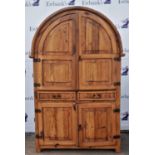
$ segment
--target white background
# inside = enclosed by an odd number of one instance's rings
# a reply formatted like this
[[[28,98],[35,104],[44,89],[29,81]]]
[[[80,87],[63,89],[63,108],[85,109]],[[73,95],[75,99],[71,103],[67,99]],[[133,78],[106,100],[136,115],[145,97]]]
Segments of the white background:
[[[25,125],[25,128],[26,132],[34,132],[34,111],[33,88],[33,76],[32,63],[32,59],[29,58],[29,53],[31,48],[32,40],[33,37],[35,32],[36,32],[37,28],[45,18],[54,12],[60,9],[65,7],[76,6],[80,6],[89,7],[102,13],[108,17],[114,24],[119,32],[121,36],[123,47],[124,52],[126,56],[122,58],[122,73],[124,72],[125,68],[129,66],[128,63],[129,55],[128,57],[129,51],[129,31],[128,27],[126,28],[122,28],[126,19],[129,17],[128,10],[129,5],[128,0],[111,0],[110,4],[105,4],[105,0],[76,0],[73,5],[69,5],[70,0],[40,0],[39,5],[40,6],[33,6],[33,5],[36,0],[26,0],[25,3],[25,58],[25,68],[26,72],[25,79],[25,110],[27,117]],[[124,118],[129,111],[129,76],[128,74],[126,75],[122,75],[121,82],[122,83],[121,90],[121,114],[121,129],[123,130],[127,130],[129,129],[129,125],[128,117]]]

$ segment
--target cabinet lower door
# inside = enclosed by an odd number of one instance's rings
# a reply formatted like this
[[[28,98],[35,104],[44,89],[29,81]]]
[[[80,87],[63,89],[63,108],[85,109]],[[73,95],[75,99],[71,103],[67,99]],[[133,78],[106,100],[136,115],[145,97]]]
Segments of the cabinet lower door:
[[[83,104],[79,104],[79,141],[80,147],[99,147],[111,145],[114,145],[113,135],[115,131],[115,127],[114,123],[115,123],[113,111],[113,104],[111,103],[81,103]]]
[[[39,109],[41,109],[41,111],[42,112],[38,113],[38,125],[39,133],[42,134],[42,138],[39,139],[40,146],[41,145],[51,145],[54,147],[76,146],[77,142],[77,121],[75,107],[74,109],[73,103],[59,103],[55,102],[57,103],[40,103],[39,105]]]

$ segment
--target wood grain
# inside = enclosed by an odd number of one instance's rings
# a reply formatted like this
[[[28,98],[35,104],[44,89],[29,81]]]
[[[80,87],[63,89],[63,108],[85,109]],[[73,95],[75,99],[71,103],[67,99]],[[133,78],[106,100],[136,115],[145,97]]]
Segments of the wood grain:
[[[35,85],[34,89],[35,97],[35,114],[36,120],[35,124],[36,136],[36,149],[37,152],[44,148],[90,148],[115,149],[116,153],[120,151],[120,139],[114,137],[119,137],[120,133],[120,114],[118,109],[120,108],[120,87],[119,83],[121,78],[120,74],[122,50],[121,40],[118,32],[110,20],[100,13],[91,9],[82,7],[70,7],[61,10],[48,17],[39,27],[33,39],[31,57],[37,60],[33,62],[34,76],[34,81]]]

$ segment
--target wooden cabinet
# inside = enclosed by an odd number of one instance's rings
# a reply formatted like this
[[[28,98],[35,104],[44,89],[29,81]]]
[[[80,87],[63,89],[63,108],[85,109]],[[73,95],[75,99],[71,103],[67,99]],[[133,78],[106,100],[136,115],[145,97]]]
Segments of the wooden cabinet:
[[[39,27],[33,39],[31,57],[33,58],[34,78],[35,111],[36,145],[36,149],[38,152],[42,149],[53,148],[84,148],[115,149],[118,153],[120,149],[120,73],[122,50],[120,37],[114,25],[103,15],[91,9],[80,7],[70,7],[61,10],[53,14],[43,21],[43,22]]]

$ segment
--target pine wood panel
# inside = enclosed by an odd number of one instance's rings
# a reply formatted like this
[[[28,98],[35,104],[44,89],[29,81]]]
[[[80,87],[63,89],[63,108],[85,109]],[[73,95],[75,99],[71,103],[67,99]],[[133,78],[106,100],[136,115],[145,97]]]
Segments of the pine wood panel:
[[[42,112],[41,113],[39,119],[40,126],[39,129],[40,132],[43,132],[43,139],[40,140],[40,144],[45,145],[64,145],[68,146],[72,145],[76,145],[77,141],[76,130],[77,132],[77,115],[74,109],[74,103],[69,102],[67,103],[59,102],[61,103],[52,103],[48,102],[50,103],[41,104],[41,102],[39,106]]]
[[[84,59],[86,60],[81,60],[79,63],[79,81],[80,86],[79,86],[81,90],[90,89],[102,89],[106,88],[111,89],[113,88],[112,69],[112,59]]]
[[[75,26],[76,28],[75,22],[76,18],[76,14],[69,14],[71,15],[66,15],[54,21],[42,32],[42,36],[38,44],[38,51],[40,51],[40,53],[47,55],[60,55],[60,56],[68,54],[68,55],[72,55],[73,51],[72,52],[73,47],[75,44]]]
[[[74,89],[75,85],[74,75],[75,73],[75,68],[74,70],[75,64],[70,60],[44,60],[42,64],[42,68],[43,76],[42,74],[43,87],[50,87],[50,89],[55,89],[53,90],[60,89]]]
[[[114,128],[112,127],[116,124],[114,124],[113,104],[101,103],[88,103],[86,104],[82,103],[84,104],[79,104],[79,123],[81,127],[79,135],[80,141],[80,146],[97,146],[112,145],[114,144],[113,137]]]
[[[73,30],[73,25],[71,24],[73,24],[71,20],[67,20],[69,21],[62,22],[58,24],[58,25],[53,28],[47,36],[44,43],[44,48],[43,46],[44,53],[48,54],[52,54],[56,55],[61,54],[71,54],[72,50],[72,46],[73,42],[72,43],[73,38],[72,33],[74,33],[70,30]]]
[[[88,13],[90,12],[81,11],[80,14],[80,21],[79,25],[80,29],[79,33],[80,37],[80,55],[83,55],[88,54],[88,55],[92,54],[96,54],[113,53],[118,53],[117,39],[113,30],[112,29],[111,25],[110,25],[99,17],[94,14]]]

